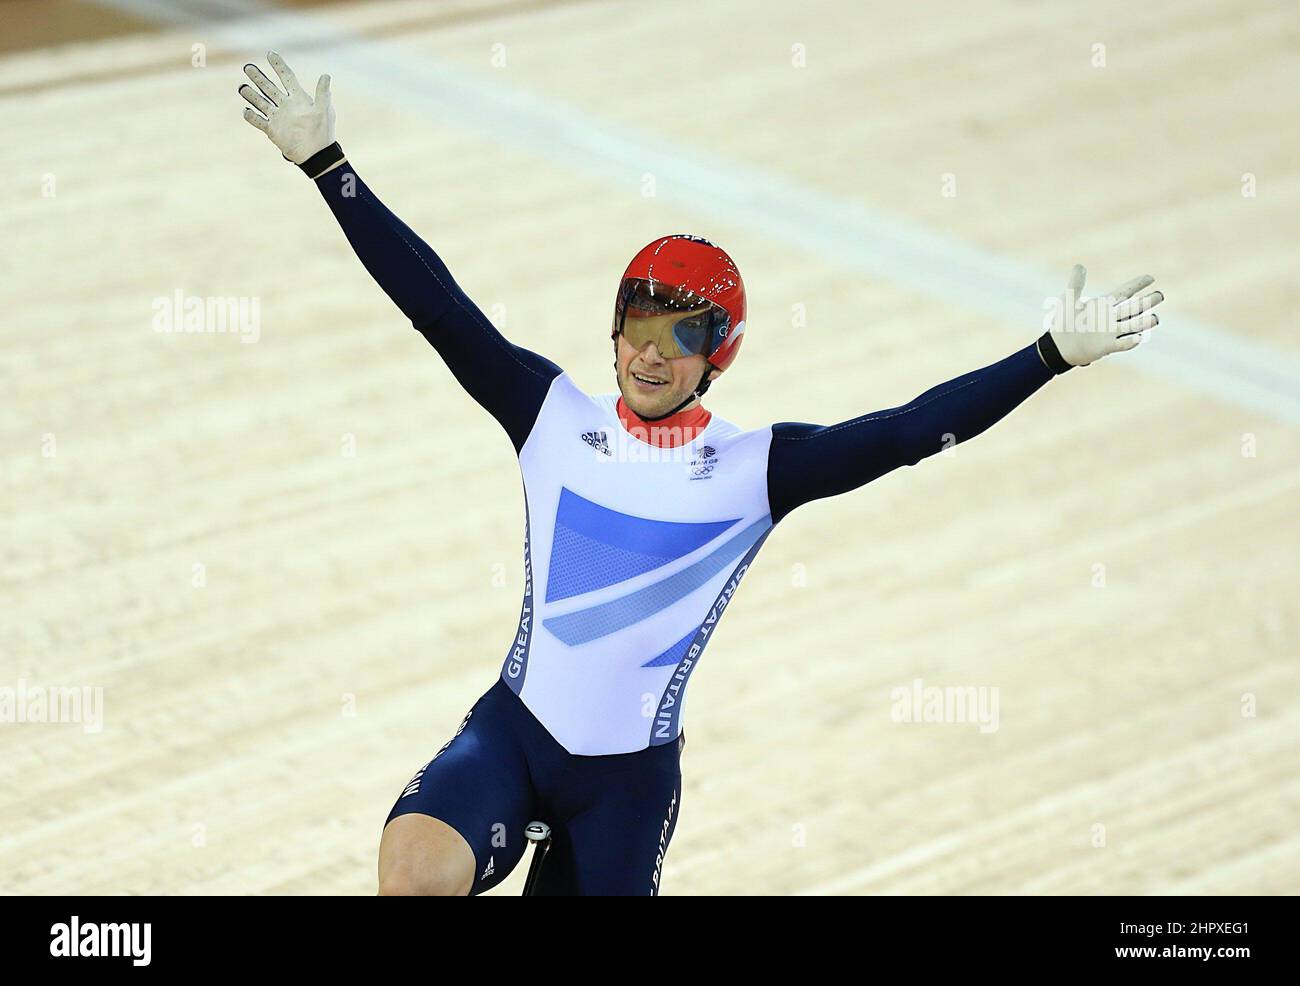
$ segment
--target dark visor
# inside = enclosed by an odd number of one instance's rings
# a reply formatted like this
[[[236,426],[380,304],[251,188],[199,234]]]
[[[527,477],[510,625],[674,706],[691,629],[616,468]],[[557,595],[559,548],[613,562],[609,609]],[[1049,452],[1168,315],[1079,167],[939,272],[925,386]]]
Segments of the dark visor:
[[[729,316],[725,309],[692,292],[647,279],[628,278],[621,285],[616,305],[615,324],[631,345],[639,350],[653,340],[660,355],[669,358],[687,355],[710,355],[725,337]]]

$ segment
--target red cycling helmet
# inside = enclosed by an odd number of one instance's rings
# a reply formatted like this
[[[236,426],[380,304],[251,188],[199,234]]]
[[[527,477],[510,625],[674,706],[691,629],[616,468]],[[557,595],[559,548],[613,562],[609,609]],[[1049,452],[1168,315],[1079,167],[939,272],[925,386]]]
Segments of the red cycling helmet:
[[[655,341],[660,354],[667,357],[701,354],[718,370],[725,370],[735,358],[743,340],[746,312],[746,294],[739,270],[728,254],[704,238],[683,234],[676,234],[658,238],[638,252],[625,270],[618,290],[612,339],[623,333],[638,350],[649,340]],[[680,313],[680,318],[662,318]]]

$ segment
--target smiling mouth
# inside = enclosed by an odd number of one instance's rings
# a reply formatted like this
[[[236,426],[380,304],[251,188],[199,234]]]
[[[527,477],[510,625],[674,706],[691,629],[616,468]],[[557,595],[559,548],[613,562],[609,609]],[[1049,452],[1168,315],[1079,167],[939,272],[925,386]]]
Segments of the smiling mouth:
[[[635,372],[631,372],[632,377],[640,383],[647,386],[661,386],[666,384],[667,380],[661,380],[644,376]]]

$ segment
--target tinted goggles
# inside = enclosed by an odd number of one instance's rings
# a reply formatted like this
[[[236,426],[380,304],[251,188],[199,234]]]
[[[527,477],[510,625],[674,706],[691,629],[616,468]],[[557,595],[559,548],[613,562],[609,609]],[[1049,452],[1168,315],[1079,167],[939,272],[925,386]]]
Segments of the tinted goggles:
[[[726,310],[705,298],[689,291],[646,279],[628,278],[621,285],[616,304],[615,325],[633,347],[640,350],[649,342],[654,342],[659,355],[668,358],[692,355],[712,355],[724,339],[729,320]]]

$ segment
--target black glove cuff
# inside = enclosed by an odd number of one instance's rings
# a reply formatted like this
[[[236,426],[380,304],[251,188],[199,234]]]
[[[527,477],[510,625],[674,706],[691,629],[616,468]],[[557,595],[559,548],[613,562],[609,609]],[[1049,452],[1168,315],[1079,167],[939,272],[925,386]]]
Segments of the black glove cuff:
[[[307,176],[313,180],[319,177],[341,161],[346,157],[339,143],[336,142],[317,152],[305,161],[298,165]]]
[[[1037,341],[1037,350],[1043,362],[1054,374],[1059,375],[1073,368],[1072,364],[1068,363],[1062,356],[1056,344],[1052,338],[1050,332],[1045,332]]]

